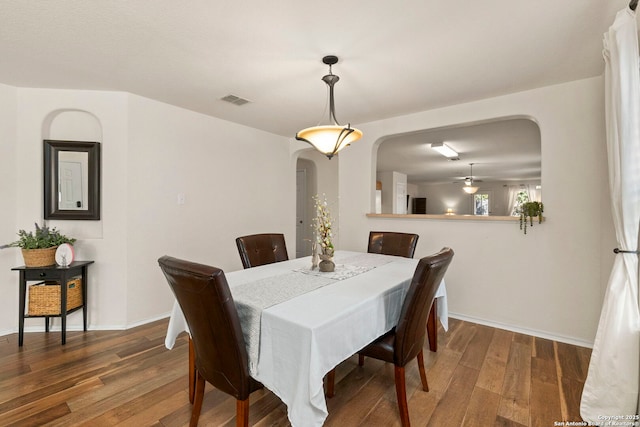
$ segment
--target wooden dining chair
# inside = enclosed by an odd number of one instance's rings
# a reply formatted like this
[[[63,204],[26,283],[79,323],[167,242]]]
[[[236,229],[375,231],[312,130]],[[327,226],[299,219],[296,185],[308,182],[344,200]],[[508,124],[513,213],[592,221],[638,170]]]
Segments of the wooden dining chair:
[[[429,308],[433,301],[439,285],[455,253],[449,248],[443,248],[439,253],[422,258],[419,262],[402,306],[398,324],[393,329],[359,351],[359,362],[361,366],[365,356],[374,358],[394,364],[396,393],[402,426],[406,427],[410,426],[406,396],[405,367],[408,362],[415,358],[418,363],[419,371],[424,391],[429,391],[424,365],[423,354],[423,348],[425,340],[426,326]],[[328,381],[334,381],[334,375],[328,375]],[[334,387],[333,383],[329,383],[328,389],[333,391]]]
[[[264,233],[244,236],[236,238],[236,242],[242,263],[245,269],[262,265],[288,260],[288,255],[286,247],[284,235],[273,233]],[[195,389],[195,371],[193,342],[189,336],[189,398],[191,403],[194,403]]]
[[[368,253],[374,253],[388,255],[400,256],[408,258],[413,258],[417,244],[419,236],[418,234],[390,232],[371,231],[369,235],[368,248]]]
[[[249,394],[263,386],[249,375],[248,357],[238,315],[224,272],[217,268],[181,260],[163,255],[158,262],[178,302],[187,322],[191,336],[195,358],[195,398],[190,423],[191,427],[197,426],[204,395],[205,381],[222,391],[236,398],[236,426],[248,426]]]
[[[391,232],[371,231],[369,235],[368,252],[389,255],[400,256],[413,259],[419,236],[418,234]],[[437,307],[435,301],[431,307],[429,314],[429,319],[427,325],[429,343],[431,351],[437,351]]]
[[[284,261],[289,259],[283,234],[266,233],[264,234],[257,234],[238,237],[236,242],[241,260],[244,268],[249,268],[261,265]]]

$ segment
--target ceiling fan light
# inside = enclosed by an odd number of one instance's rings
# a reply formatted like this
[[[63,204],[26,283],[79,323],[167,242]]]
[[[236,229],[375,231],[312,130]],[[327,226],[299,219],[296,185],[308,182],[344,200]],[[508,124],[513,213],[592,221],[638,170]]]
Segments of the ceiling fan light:
[[[470,163],[470,173],[469,177],[466,178],[464,182],[463,191],[468,194],[474,194],[478,191],[479,187],[475,186],[473,186],[473,164],[475,163]]]
[[[463,191],[468,194],[474,194],[478,191],[479,187],[471,186],[465,186],[464,188],[463,186]]]
[[[450,159],[458,158],[459,154],[445,143],[432,143],[430,147],[434,150],[436,151],[440,154]]]

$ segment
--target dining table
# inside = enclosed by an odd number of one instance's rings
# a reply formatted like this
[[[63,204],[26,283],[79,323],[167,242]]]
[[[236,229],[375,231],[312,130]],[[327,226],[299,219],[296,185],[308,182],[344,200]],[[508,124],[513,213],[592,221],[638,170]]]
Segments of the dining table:
[[[419,260],[401,257],[348,251],[337,251],[334,255],[335,268],[334,272],[321,272],[311,268],[311,256],[225,273],[238,313],[248,354],[250,375],[279,397],[286,405],[289,420],[294,427],[321,426],[328,415],[323,384],[323,377],[336,366],[391,329],[397,324],[404,299]],[[190,331],[179,304],[175,301],[170,318],[165,341],[166,348],[172,349],[179,333]],[[445,280],[440,283],[436,296],[437,313],[443,328],[448,330],[448,313]]]

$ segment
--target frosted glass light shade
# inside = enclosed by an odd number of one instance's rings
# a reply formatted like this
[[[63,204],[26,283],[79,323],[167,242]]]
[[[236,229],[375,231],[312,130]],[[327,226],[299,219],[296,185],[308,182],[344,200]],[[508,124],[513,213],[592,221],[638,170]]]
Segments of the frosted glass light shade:
[[[470,194],[474,194],[478,191],[479,187],[471,186],[464,186],[463,189],[465,193]]]
[[[324,126],[317,126],[304,129],[297,133],[296,139],[304,141],[310,144],[315,148],[330,158],[351,143],[356,141],[362,137],[362,132],[358,129],[336,125],[326,125]]]

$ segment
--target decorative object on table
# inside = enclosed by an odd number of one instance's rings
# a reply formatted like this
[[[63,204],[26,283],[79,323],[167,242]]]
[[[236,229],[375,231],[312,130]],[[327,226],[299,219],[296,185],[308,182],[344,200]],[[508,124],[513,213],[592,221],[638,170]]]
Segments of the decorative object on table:
[[[35,227],[35,233],[31,231],[19,230],[18,235],[20,238],[16,241],[0,246],[0,249],[11,247],[21,247],[25,265],[26,267],[39,267],[48,266],[56,264],[56,259],[55,257],[58,246],[64,243],[72,244],[77,240],[74,238],[70,238],[62,234],[55,228],[49,228],[47,225],[39,226],[36,222]]]
[[[320,251],[319,256],[320,260],[319,267],[320,271],[327,272],[332,272],[335,268],[335,263],[333,262],[334,248],[332,241],[332,221],[331,216],[326,198],[324,194],[321,199],[318,195],[313,196],[316,210],[316,215],[314,222],[317,243],[320,247]]]
[[[315,270],[318,266],[319,262],[319,258],[317,246],[317,242],[313,240],[312,245],[312,254],[311,259],[312,263],[311,270]]]
[[[333,255],[331,254],[321,254],[320,256],[319,254],[320,261],[318,267],[319,265],[319,270],[322,272],[334,272],[335,268],[335,264],[333,260]]]
[[[544,206],[542,202],[533,201],[531,202],[525,202],[520,205],[518,209],[520,219],[519,221],[521,230],[524,230],[524,234],[527,234],[527,222],[532,228],[534,219],[536,216],[540,225],[544,220],[543,214]]]
[[[59,245],[55,253],[55,259],[57,264],[62,267],[66,267],[74,261],[75,255],[74,250],[72,245],[68,243],[64,243]]]
[[[330,159],[342,149],[361,138],[363,134],[359,129],[351,128],[350,124],[343,126],[339,124],[335,116],[334,91],[334,86],[339,80],[339,76],[332,74],[332,66],[338,62],[338,57],[331,55],[323,57],[322,61],[324,64],[329,65],[329,74],[325,75],[322,79],[327,85],[329,89],[329,125],[320,125],[303,129],[296,134],[296,139],[302,141],[306,142]]]

